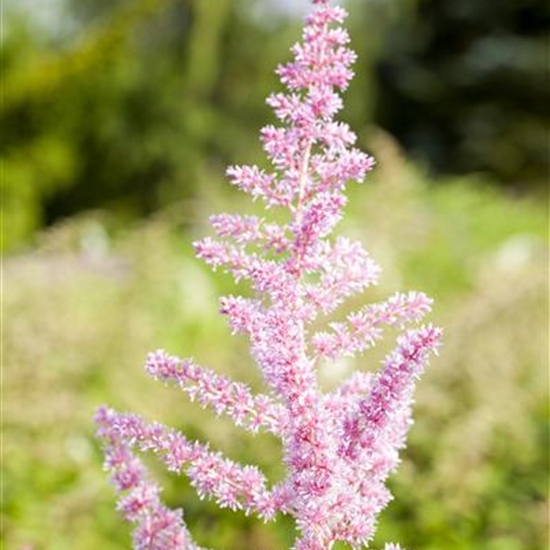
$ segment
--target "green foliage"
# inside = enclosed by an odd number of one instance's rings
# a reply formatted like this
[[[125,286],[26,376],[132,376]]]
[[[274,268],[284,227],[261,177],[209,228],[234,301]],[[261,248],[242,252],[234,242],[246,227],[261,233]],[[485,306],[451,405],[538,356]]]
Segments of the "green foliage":
[[[32,251],[5,259],[4,313],[9,322],[2,325],[4,349],[3,480],[2,540],[7,549],[29,546],[36,550],[62,550],[71,548],[119,550],[129,547],[129,530],[114,513],[114,496],[105,478],[91,420],[95,407],[104,402],[180,427],[189,436],[208,441],[236,460],[261,464],[272,481],[280,478],[280,449],[270,436],[250,437],[225,420],[188,403],[182,394],[148,379],[140,368],[148,351],[162,347],[243,380],[256,376],[244,339],[233,339],[217,311],[217,295],[233,290],[227,278],[213,275],[193,257],[188,243],[202,232],[207,213],[242,208],[240,194],[215,194],[207,187],[196,202],[181,203],[126,232],[105,215],[94,213],[69,220],[42,234]],[[381,517],[380,540],[396,540],[412,550],[538,550],[546,546],[547,520],[548,381],[546,372],[548,287],[546,217],[541,205],[504,196],[470,179],[432,188],[421,171],[407,164],[388,137],[379,134],[371,145],[380,162],[371,182],[354,190],[344,231],[363,240],[384,269],[383,285],[363,298],[370,301],[399,289],[420,288],[436,298],[436,322],[446,328],[442,353],[420,384],[415,427],[401,468],[392,483],[396,500]],[[184,507],[200,544],[233,549],[288,548],[292,535],[290,523],[267,525],[198,500],[184,479],[170,477],[151,459],[151,465],[161,478],[169,504]],[[327,386],[354,368],[367,368],[378,361],[377,353],[368,353],[354,364],[333,365],[322,372]]]
[[[263,100],[268,91],[255,89],[265,83],[265,77],[251,81],[247,105],[239,94],[243,87],[233,85],[242,76],[232,74],[239,63],[226,64],[224,57],[242,60],[242,45],[237,32],[261,42],[261,30],[250,33],[253,26],[231,2],[169,1],[140,0],[101,5],[75,3],[73,27],[54,40],[40,34],[30,21],[12,13],[2,52],[5,77],[0,117],[4,133],[1,150],[3,211],[5,225],[2,250],[9,250],[24,242],[43,224],[89,208],[106,208],[125,218],[147,214],[177,198],[191,197],[213,171],[220,173],[235,151],[248,150],[252,133],[247,126],[254,121],[255,105],[265,119]],[[249,80],[264,70],[263,59],[250,57],[238,70],[248,69]],[[244,104],[250,109],[243,117]]]
[[[550,5],[545,0],[506,0],[497,2],[474,0],[449,1],[445,0],[402,0],[398,5],[409,6],[388,22],[387,32],[383,37],[378,61],[379,95],[376,121],[398,138],[415,157],[429,162],[436,170],[448,173],[485,172],[497,181],[525,189],[546,190],[550,168],[548,150],[549,91],[548,68],[550,60],[548,34],[550,27]]]
[[[0,122],[3,132],[0,148],[3,229],[1,251],[10,251],[28,243],[38,229],[57,220],[91,208],[107,209],[123,219],[137,219],[179,199],[192,197],[229,163],[258,159],[257,130],[272,117],[263,100],[277,86],[272,71],[299,33],[298,23],[282,15],[255,16],[259,0],[66,0],[51,28],[39,24],[15,3],[4,10],[5,24],[0,55],[3,77]],[[518,188],[544,190],[548,174],[547,133],[548,7],[539,0],[509,0],[495,4],[488,0],[459,2],[398,0],[390,2],[351,0],[351,35],[359,56],[357,75],[347,96],[345,116],[356,130],[373,121],[392,131],[409,150],[443,172],[483,171]]]

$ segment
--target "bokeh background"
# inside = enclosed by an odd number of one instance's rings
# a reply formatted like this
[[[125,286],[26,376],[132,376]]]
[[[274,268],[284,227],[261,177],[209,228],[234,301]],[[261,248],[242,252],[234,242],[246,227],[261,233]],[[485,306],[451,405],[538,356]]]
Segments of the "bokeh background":
[[[264,162],[256,136],[260,127],[274,120],[263,99],[278,86],[272,68],[289,58],[288,48],[298,37],[306,0],[7,0],[3,1],[1,143],[3,290],[2,547],[8,550],[119,550],[130,547],[129,529],[114,512],[114,495],[107,483],[91,419],[98,404],[105,403],[166,422],[240,460],[260,464],[274,481],[281,477],[279,444],[265,435],[254,439],[187,402],[184,396],[148,379],[140,368],[148,351],[161,347],[258,386],[259,379],[243,339],[233,338],[217,312],[217,296],[237,290],[229,278],[211,273],[193,257],[190,241],[206,232],[209,213],[258,209],[224,182],[226,164]],[[357,299],[357,305],[406,289],[422,289],[437,300],[433,320],[445,328],[445,345],[419,386],[415,423],[400,471],[390,481],[396,499],[382,515],[377,541],[399,541],[410,550],[542,550],[548,547],[548,240],[549,3],[534,0],[349,0],[351,38],[360,58],[343,115],[379,163],[366,184],[350,189],[351,202],[341,231],[361,239],[384,269],[381,286]],[[171,506],[183,506],[199,544],[232,550],[287,549],[294,531],[289,521],[270,526],[199,501],[184,479],[170,477],[151,461]],[[327,389],[353,369],[377,368],[382,350],[321,371]]]

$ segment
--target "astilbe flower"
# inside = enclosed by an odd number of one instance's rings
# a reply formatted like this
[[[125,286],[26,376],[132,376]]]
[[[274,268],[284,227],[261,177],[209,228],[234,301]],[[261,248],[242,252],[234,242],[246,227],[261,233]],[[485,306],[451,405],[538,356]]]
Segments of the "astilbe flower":
[[[126,519],[135,524],[134,547],[141,550],[195,550],[181,512],[165,508],[159,497],[160,489],[149,477],[135,451],[153,451],[170,471],[186,473],[201,498],[213,498],[221,507],[253,513],[268,522],[281,513],[294,516],[299,531],[294,550],[328,550],[338,540],[359,548],[373,537],[377,515],[392,499],[384,482],[397,465],[410,423],[414,384],[423,371],[429,354],[437,349],[441,331],[430,324],[413,328],[430,309],[431,300],[421,293],[396,294],[384,302],[369,305],[318,332],[312,329],[349,297],[377,283],[380,269],[358,242],[332,235],[346,203],[345,186],[349,180],[362,181],[375,160],[353,147],[356,137],[347,125],[333,119],[343,105],[339,94],[350,82],[355,55],[347,46],[348,34],[340,25],[347,14],[341,7],[332,7],[328,0],[313,0],[311,14],[307,17],[302,42],[293,47],[294,60],[276,70],[287,91],[267,98],[282,125],[264,127],[260,138],[274,169],[269,173],[255,166],[233,166],[226,171],[232,184],[264,202],[266,208],[286,208],[290,221],[285,226],[260,217],[223,214],[210,218],[217,237],[195,242],[197,257],[232,274],[236,281],[249,280],[253,290],[252,297],[228,296],[221,298],[220,311],[227,317],[232,331],[249,337],[252,355],[262,374],[268,393],[256,395],[246,385],[161,351],[150,354],[145,367],[153,377],[180,387],[193,400],[231,418],[237,426],[254,433],[262,429],[281,438],[287,477],[271,488],[263,474],[255,466],[243,466],[167,427],[102,407],[95,416],[105,447],[106,465],[121,496],[118,507]],[[356,372],[331,393],[320,392],[316,372],[320,362],[358,354],[377,343],[387,325],[401,330],[395,350],[387,356],[379,373]],[[401,547],[390,543],[385,550],[397,550]]]

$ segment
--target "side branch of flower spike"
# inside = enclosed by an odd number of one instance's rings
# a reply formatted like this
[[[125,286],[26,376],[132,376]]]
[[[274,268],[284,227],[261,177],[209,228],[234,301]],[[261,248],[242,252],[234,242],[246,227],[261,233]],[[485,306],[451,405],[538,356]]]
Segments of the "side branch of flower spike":
[[[318,357],[322,357],[334,360],[340,356],[353,356],[373,346],[382,336],[382,325],[404,328],[408,323],[420,321],[431,309],[432,300],[420,292],[410,292],[407,294],[397,293],[384,302],[369,305],[354,313],[348,315],[346,323],[336,322],[330,324],[330,332],[320,332],[313,335],[312,343]]]
[[[153,452],[166,466],[169,471],[180,473],[185,472],[201,498],[208,497],[214,499],[220,507],[235,510],[243,510],[246,514],[255,513],[265,520],[272,520],[277,511],[284,509],[284,504],[276,487],[272,492],[266,488],[266,479],[257,467],[240,465],[224,457],[218,452],[210,451],[207,445],[190,441],[177,431],[156,422],[149,424],[137,415],[118,412],[108,408],[101,408],[96,415],[96,421],[99,426],[98,435],[104,439],[108,451],[124,446],[128,449],[135,447],[142,452]],[[124,484],[118,484],[118,489],[125,489]],[[112,469],[112,463],[107,460],[106,465]]]
[[[415,382],[422,373],[431,353],[437,353],[441,337],[441,329],[430,325],[407,331],[399,337],[396,349],[385,359],[383,368],[380,374],[373,378],[372,386],[368,394],[360,397],[356,402],[353,414],[344,422],[344,434],[340,451],[356,461],[363,468],[370,468],[374,462],[378,462],[377,477],[386,478],[397,465],[397,451],[404,446],[405,436],[410,426],[410,409],[412,404]],[[393,453],[387,454],[388,449],[393,449]]]
[[[255,433],[261,428],[276,435],[281,435],[287,421],[285,408],[264,394],[254,395],[247,385],[239,382],[235,382],[210,370],[205,369],[196,365],[191,360],[182,360],[168,354],[161,349],[148,355],[146,366],[147,372],[155,378],[167,382],[171,382],[185,392],[189,397],[191,401],[196,401],[203,407],[211,407],[217,415],[225,414],[231,418],[236,425]]]
[[[194,544],[183,520],[183,511],[168,509],[160,500],[160,487],[150,477],[142,462],[132,451],[130,443],[124,433],[116,433],[115,429],[117,414],[110,409],[102,407],[96,413],[95,420],[99,427],[99,436],[106,436],[104,455],[105,459],[104,464],[110,475],[110,480],[120,495],[117,508],[128,522],[135,525],[133,536],[133,547],[137,550],[207,550]]]

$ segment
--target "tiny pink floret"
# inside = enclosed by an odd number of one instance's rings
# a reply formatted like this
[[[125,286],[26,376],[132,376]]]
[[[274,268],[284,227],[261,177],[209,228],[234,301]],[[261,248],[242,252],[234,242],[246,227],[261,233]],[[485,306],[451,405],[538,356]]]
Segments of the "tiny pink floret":
[[[213,499],[220,507],[255,515],[263,521],[275,520],[279,513],[293,516],[299,533],[292,550],[330,550],[336,542],[344,542],[357,549],[369,543],[374,535],[378,515],[393,498],[384,483],[396,467],[410,427],[414,388],[431,355],[437,352],[442,331],[430,324],[421,325],[433,302],[421,292],[397,293],[380,303],[371,303],[337,320],[326,320],[349,298],[377,284],[381,270],[359,242],[334,234],[347,202],[345,190],[349,181],[361,182],[374,165],[374,159],[353,146],[357,138],[348,125],[333,119],[343,106],[341,95],[353,76],[354,52],[348,48],[349,34],[340,26],[347,14],[343,8],[331,6],[329,0],[312,0],[312,12],[307,16],[301,42],[292,47],[293,59],[276,70],[287,91],[274,93],[267,100],[281,126],[267,125],[259,134],[272,166],[271,172],[255,166],[232,166],[226,171],[230,183],[265,205],[266,217],[223,213],[209,218],[216,237],[206,237],[194,243],[197,256],[213,268],[231,274],[236,281],[249,281],[251,295],[221,297],[220,308],[233,333],[244,335],[250,342],[251,353],[261,373],[267,391],[255,394],[249,386],[161,350],[149,354],[145,368],[153,378],[180,388],[192,400],[254,434],[263,430],[281,439],[287,475],[281,482],[272,486],[256,466],[240,464],[164,425],[105,407],[99,409],[95,418],[105,449],[105,466],[120,497],[117,510],[134,526],[133,545],[136,550],[199,550],[185,524],[182,511],[169,509],[161,502],[161,491],[138,456],[145,452],[153,453],[170,471],[187,475],[200,498]],[[400,331],[394,351],[388,354],[379,372],[355,372],[330,393],[320,391],[317,374],[319,363],[360,355],[382,339],[387,326]],[[268,209],[285,209],[288,221],[284,225],[268,218]],[[403,550],[398,544],[387,543],[383,550]]]

